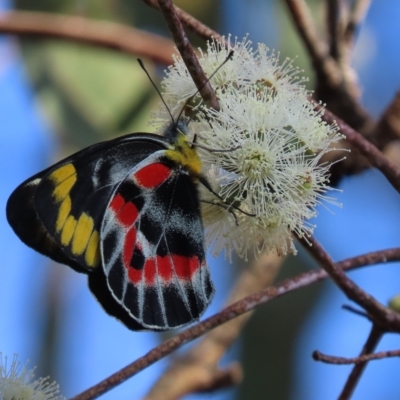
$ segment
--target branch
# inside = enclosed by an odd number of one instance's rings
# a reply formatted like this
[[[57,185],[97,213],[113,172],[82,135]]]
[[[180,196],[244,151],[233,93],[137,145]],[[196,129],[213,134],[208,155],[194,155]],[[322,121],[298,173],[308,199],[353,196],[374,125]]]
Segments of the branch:
[[[396,93],[394,98],[380,118],[376,126],[371,139],[378,148],[383,149],[388,144],[396,140],[400,139],[400,91]]]
[[[346,50],[344,40],[344,33],[348,17],[348,7],[346,3],[342,0],[326,0],[327,14],[327,26],[329,35],[330,43],[330,48],[329,52],[331,56],[341,64],[345,61]]]
[[[367,365],[367,361],[365,360],[356,364],[351,372],[341,393],[338,400],[346,400],[350,399]],[[369,355],[373,352],[380,341],[384,333],[379,327],[373,324],[370,333],[364,346],[361,352],[360,357]]]
[[[185,395],[198,391],[199,387],[215,388],[219,373],[218,364],[225,352],[238,337],[243,327],[251,317],[251,311],[215,329],[204,336],[200,342],[183,356],[175,361],[158,380],[145,398],[145,400],[161,400],[178,399]],[[273,253],[268,255],[263,254],[250,267],[245,269],[238,280],[226,304],[231,304],[259,290],[271,285],[279,270],[283,258]],[[238,384],[237,380],[231,384]]]
[[[174,6],[176,12],[180,20],[185,27],[195,33],[200,37],[206,40],[211,40],[214,38],[222,43],[224,42],[224,38],[220,34],[198,20],[191,15],[184,11],[180,7]],[[155,9],[159,9],[158,5],[157,0],[143,0],[146,4]]]
[[[394,188],[400,193],[400,169],[395,164],[390,161],[379,151],[377,147],[367,140],[363,136],[348,125],[344,121],[337,117],[328,110],[324,108],[324,113],[322,117],[325,121],[331,124],[336,122],[341,132],[346,138],[346,140],[358,150],[362,155],[366,157],[371,164],[382,172]],[[315,109],[320,109],[321,105],[317,105]]]
[[[355,34],[360,24],[364,19],[369,7],[371,0],[354,0],[350,6],[351,8],[344,23],[342,33],[342,61],[344,65],[352,66],[353,49],[355,40]],[[351,67],[349,68],[350,74],[356,74]]]
[[[338,26],[337,24],[339,12],[339,0],[327,0],[326,3],[327,12],[326,19],[327,30],[329,38],[330,44],[330,48],[329,52],[332,57],[336,60],[337,54],[338,30]]]
[[[172,55],[175,51],[173,42],[162,37],[123,25],[111,22],[97,21],[91,20],[83,17],[59,15],[50,13],[44,13],[15,11],[0,14],[0,33],[55,38],[75,41],[113,49],[137,56],[138,55],[149,58],[155,62],[166,65],[169,65],[173,63]]]
[[[313,356],[314,360],[319,361],[330,364],[341,365],[358,364],[370,361],[385,359],[385,358],[400,357],[400,350],[390,350],[388,351],[383,351],[375,353],[362,355],[357,357],[351,358],[339,357],[326,355],[318,351],[313,351]]]
[[[346,400],[351,398],[368,361],[391,357],[400,356],[400,350],[382,352],[373,354],[372,353],[380,341],[384,333],[385,332],[375,325],[373,325],[366,342],[361,352],[360,356],[352,358],[337,357],[326,355],[318,351],[313,351],[313,360],[320,361],[330,364],[340,365],[351,364],[356,364],[351,372],[343,389],[339,397],[339,400]]]
[[[97,384],[71,399],[72,400],[89,400],[97,397],[106,392],[144,369],[157,361],[170,354],[178,348],[200,337],[210,330],[251,310],[276,298],[327,278],[327,273],[320,269],[301,274],[296,277],[282,281],[281,283],[270,287],[246,297],[226,308],[220,312],[193,326],[156,347],[132,363]],[[400,248],[394,248],[370,253],[345,260],[337,264],[337,267],[346,270],[354,269],[359,267],[382,262],[400,261]]]
[[[324,101],[330,109],[350,123],[350,125],[358,129],[363,129],[370,125],[371,119],[367,112],[364,110],[359,101],[360,93],[356,75],[347,56],[348,52],[343,44],[343,29],[337,28],[341,32],[334,31],[332,40],[337,42],[338,58],[337,62],[330,54],[330,50],[327,43],[318,32],[309,9],[304,0],[285,0],[297,30],[305,45],[315,70],[317,80],[314,94],[318,100]],[[332,0],[329,4],[337,3],[339,0]]]
[[[329,51],[327,45],[318,32],[310,12],[304,0],[285,0],[298,32],[304,43],[307,49],[317,75],[328,82],[330,86],[338,86],[342,81],[341,74],[333,58],[329,55]]]
[[[359,309],[351,305],[345,304],[342,307],[342,309],[350,312],[359,316],[369,319],[369,318],[368,314],[364,311],[362,311]]]
[[[326,6],[328,10],[327,17],[327,23],[330,40],[330,53],[334,59],[338,61],[339,67],[344,75],[351,73],[347,80],[354,80],[354,72],[351,66],[352,49],[354,45],[354,40],[355,32],[363,19],[364,19],[371,0],[356,0],[352,2],[348,0],[326,0]]]
[[[189,73],[206,104],[210,107],[216,110],[219,110],[219,103],[208,80],[185,33],[182,25],[173,5],[171,0],[157,0],[161,12],[167,24],[176,45],[188,70]]]
[[[366,292],[353,282],[337,264],[335,264],[329,255],[315,238],[311,237],[306,240],[302,238],[299,239],[308,252],[318,261],[323,269],[328,273],[331,278],[346,295],[347,297],[355,302],[366,310],[375,323],[389,331],[400,332],[400,314],[384,306],[372,296]]]
[[[355,0],[353,4],[349,20],[345,32],[345,39],[349,48],[353,46],[355,33],[358,28],[360,23],[364,20],[366,14],[367,14],[370,4],[371,0]]]

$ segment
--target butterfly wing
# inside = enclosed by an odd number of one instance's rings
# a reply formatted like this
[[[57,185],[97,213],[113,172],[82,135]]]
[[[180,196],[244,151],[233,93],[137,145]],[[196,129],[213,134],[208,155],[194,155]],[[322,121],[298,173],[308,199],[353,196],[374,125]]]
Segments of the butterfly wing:
[[[172,162],[160,152],[147,158],[135,167],[114,191],[107,207],[101,229],[101,251],[102,263],[110,290],[115,299],[139,324],[148,329],[166,330],[180,327],[196,320],[200,317],[211,300],[214,291],[205,257],[203,230],[196,184],[186,170],[180,165]]]
[[[133,134],[110,141],[97,144],[81,151],[26,180],[11,195],[7,204],[7,218],[14,231],[24,243],[56,261],[68,265],[77,271],[87,273],[89,278],[89,287],[107,313],[122,321],[129,329],[136,330],[144,329],[165,330],[184,325],[195,320],[201,315],[211,299],[213,290],[205,260],[202,228],[196,186],[185,170],[178,165],[159,162],[168,146],[165,139],[157,135],[147,134]],[[127,207],[115,210],[121,197],[126,203],[141,208],[136,222],[128,229],[124,224],[133,219]],[[102,260],[100,256],[100,243],[104,242]],[[119,261],[111,264],[112,256]],[[158,169],[152,165],[165,165]],[[131,268],[128,258],[134,261]],[[106,267],[103,260],[109,260]]]
[[[69,259],[59,246],[54,238],[48,232],[36,212],[34,203],[36,190],[41,178],[39,174],[32,177],[32,180],[24,182],[14,191],[8,200],[6,210],[7,220],[14,231],[21,240],[30,247],[43,254],[48,256],[57,262],[69,265],[75,270],[79,272],[83,272],[83,268],[79,264],[74,261]]]
[[[22,241],[29,246],[58,262],[66,264],[80,272],[88,272],[99,264],[98,234],[105,208],[114,188],[134,165],[140,162],[150,154],[165,148],[165,140],[153,134],[134,134],[91,146],[65,159],[25,181],[12,193],[8,201],[6,210],[8,222]]]

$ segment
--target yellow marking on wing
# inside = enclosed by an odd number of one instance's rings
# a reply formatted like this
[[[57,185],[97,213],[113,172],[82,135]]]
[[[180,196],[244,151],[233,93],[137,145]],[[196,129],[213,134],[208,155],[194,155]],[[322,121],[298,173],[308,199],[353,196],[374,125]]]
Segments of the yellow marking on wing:
[[[202,168],[202,164],[200,159],[195,148],[192,148],[187,141],[186,137],[183,133],[179,133],[173,149],[166,150],[166,156],[170,159],[177,163],[186,167],[192,174],[196,176],[200,175]]]
[[[56,232],[58,233],[62,230],[69,215],[71,211],[72,204],[71,197],[67,196],[63,201],[60,206],[59,209],[56,224]]]
[[[83,212],[80,216],[77,222],[72,240],[71,250],[74,255],[79,255],[83,254],[84,250],[86,249],[87,245],[92,233],[94,225],[93,219]]]
[[[55,202],[59,204],[58,214],[56,222],[56,232],[60,234],[61,245],[70,248],[71,252],[74,256],[80,256],[84,254],[85,261],[87,267],[97,267],[100,263],[100,239],[99,232],[94,227],[94,220],[86,213],[82,213],[78,219],[71,215],[72,203],[70,192],[77,180],[77,174],[74,165],[70,163],[63,166],[52,172],[49,177],[55,186],[52,195]]]
[[[69,215],[64,225],[61,235],[61,244],[64,246],[68,246],[74,234],[75,229],[77,222],[75,218],[71,215]]]
[[[70,191],[76,182],[77,178],[76,174],[70,176],[56,186],[52,194],[56,202],[60,202],[63,201],[70,192]]]
[[[67,164],[63,166],[52,172],[49,176],[49,177],[56,185],[64,181],[64,180],[72,175],[76,174],[76,170],[73,164]]]
[[[98,230],[94,230],[91,236],[85,252],[85,260],[88,266],[93,267],[99,266],[100,260],[99,237],[99,235]]]

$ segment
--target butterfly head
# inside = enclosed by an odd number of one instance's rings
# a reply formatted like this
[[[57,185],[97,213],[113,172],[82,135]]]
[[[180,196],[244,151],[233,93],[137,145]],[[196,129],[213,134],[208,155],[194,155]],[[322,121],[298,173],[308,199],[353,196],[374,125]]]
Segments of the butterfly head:
[[[200,176],[202,168],[202,164],[195,147],[187,141],[187,120],[181,118],[176,122],[172,122],[164,132],[164,136],[170,144],[170,148],[166,152],[166,156],[171,160],[179,164],[189,171],[190,175],[196,178]]]
[[[167,127],[164,131],[163,134],[167,141],[173,145],[177,140],[180,135],[182,135],[186,137],[188,130],[188,125],[189,121],[188,119],[184,117],[180,117],[177,121],[172,121]]]

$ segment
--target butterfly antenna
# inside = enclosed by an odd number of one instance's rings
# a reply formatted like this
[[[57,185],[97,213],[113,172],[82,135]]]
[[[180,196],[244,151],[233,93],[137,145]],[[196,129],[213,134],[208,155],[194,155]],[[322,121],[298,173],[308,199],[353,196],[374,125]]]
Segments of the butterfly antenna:
[[[179,121],[180,117],[181,119],[182,114],[186,107],[190,102],[201,90],[215,75],[232,57],[235,51],[231,50],[224,61],[219,65],[216,69],[207,79],[196,91],[185,103],[180,112],[177,119]]]
[[[171,118],[172,123],[175,124],[175,121],[170,110],[163,97],[160,91],[156,85],[155,84],[147,70],[144,65],[142,60],[139,57],[137,60],[139,64],[146,74],[150,81],[153,86],[157,92],[161,100],[165,106]],[[221,67],[223,65],[222,63]],[[185,106],[186,108],[186,103]]]

